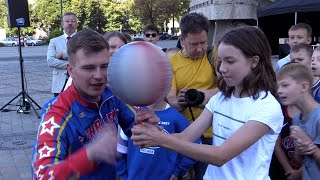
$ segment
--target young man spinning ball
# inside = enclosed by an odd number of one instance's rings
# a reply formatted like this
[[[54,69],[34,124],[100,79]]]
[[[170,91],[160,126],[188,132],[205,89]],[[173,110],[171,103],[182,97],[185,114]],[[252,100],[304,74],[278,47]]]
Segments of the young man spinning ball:
[[[110,57],[108,44],[104,38],[96,32],[85,28],[69,40],[68,47],[68,51],[69,63],[67,67],[68,72],[73,79],[71,87],[69,87],[58,96],[49,101],[44,107],[42,112],[40,125],[35,145],[33,149],[32,163],[33,175],[33,179],[116,179],[116,170],[115,166],[117,137],[116,128],[119,124],[127,136],[131,136],[131,127],[135,124],[134,119],[138,122],[147,119],[151,121],[154,120],[156,124],[159,120],[152,111],[146,111],[142,110],[135,113],[133,109],[129,107],[114,96],[107,84],[107,69]]]

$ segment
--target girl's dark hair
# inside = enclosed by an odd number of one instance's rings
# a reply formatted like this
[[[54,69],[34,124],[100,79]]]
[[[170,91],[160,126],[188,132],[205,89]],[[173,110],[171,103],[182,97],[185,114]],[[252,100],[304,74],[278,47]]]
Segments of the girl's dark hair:
[[[112,30],[113,31],[108,31],[103,35],[104,39],[108,42],[111,37],[117,37],[122,41],[123,41],[124,44],[127,44],[128,43],[126,38],[121,32]]]
[[[276,97],[276,75],[273,68],[272,64],[271,55],[271,50],[267,39],[265,35],[262,30],[257,27],[250,26],[246,26],[241,28],[235,29],[228,32],[223,36],[219,42],[219,44],[222,43],[233,46],[237,48],[243,53],[246,58],[251,58],[255,56],[259,56],[259,61],[257,65],[243,80],[243,88],[240,93],[240,96],[245,93],[254,98],[255,99],[259,98],[259,92],[264,91],[266,92],[269,91]],[[218,87],[221,91],[227,98],[231,97],[231,96],[235,89],[235,87],[228,86],[222,76],[218,76]],[[221,63],[218,63],[218,70],[220,69]]]

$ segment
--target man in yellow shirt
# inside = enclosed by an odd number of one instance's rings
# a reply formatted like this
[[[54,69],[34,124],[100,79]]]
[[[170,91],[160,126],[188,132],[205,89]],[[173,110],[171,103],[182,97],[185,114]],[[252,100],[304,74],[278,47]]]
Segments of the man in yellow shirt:
[[[180,42],[182,46],[182,50],[171,56],[170,59],[173,69],[173,75],[172,86],[167,98],[169,104],[177,109],[188,118],[191,123],[200,115],[204,107],[210,98],[217,93],[216,82],[216,75],[214,67],[207,57],[207,40],[208,36],[209,22],[207,18],[201,14],[195,13],[190,13],[183,16],[180,22],[181,35]],[[195,179],[202,179],[208,164],[198,162],[194,167],[195,173]],[[202,141],[203,144],[212,144],[212,131],[211,128],[203,134]],[[189,89],[194,89],[198,91],[191,90]]]

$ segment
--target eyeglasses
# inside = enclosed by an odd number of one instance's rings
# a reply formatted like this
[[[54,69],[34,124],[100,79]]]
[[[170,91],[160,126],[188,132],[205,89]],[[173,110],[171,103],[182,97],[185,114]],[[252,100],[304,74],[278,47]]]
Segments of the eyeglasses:
[[[69,23],[72,23],[73,24],[77,23],[77,20],[67,20],[63,22]]]
[[[155,37],[158,35],[155,33],[149,34],[151,33],[148,33],[144,35],[148,38],[151,37],[149,36]]]

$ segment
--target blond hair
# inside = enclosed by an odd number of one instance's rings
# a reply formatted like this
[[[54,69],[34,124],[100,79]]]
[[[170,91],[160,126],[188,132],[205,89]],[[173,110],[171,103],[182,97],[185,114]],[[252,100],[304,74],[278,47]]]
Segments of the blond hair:
[[[299,24],[292,25],[290,29],[289,30],[289,31],[293,31],[302,29],[306,30],[307,34],[308,37],[312,37],[312,30],[311,26],[305,23],[297,23]]]
[[[279,80],[284,77],[287,76],[291,77],[293,79],[298,82],[308,82],[310,86],[311,87],[313,83],[313,75],[310,69],[305,66],[298,63],[288,63],[282,67],[277,75],[277,80]]]

